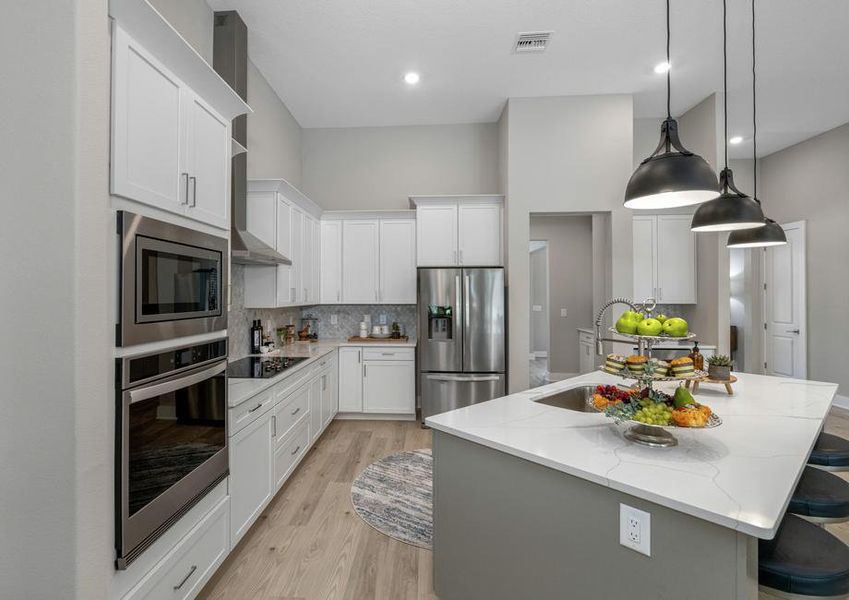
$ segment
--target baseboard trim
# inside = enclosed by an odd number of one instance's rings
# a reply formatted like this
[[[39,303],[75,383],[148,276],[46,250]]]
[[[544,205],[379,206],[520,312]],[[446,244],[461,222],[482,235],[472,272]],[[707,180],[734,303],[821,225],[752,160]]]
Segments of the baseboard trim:
[[[833,406],[837,407],[842,409],[849,410],[849,397],[838,394],[834,396]]]
[[[340,412],[335,415],[334,419],[345,420],[386,420],[409,421],[416,421],[416,414],[373,413],[364,413]]]

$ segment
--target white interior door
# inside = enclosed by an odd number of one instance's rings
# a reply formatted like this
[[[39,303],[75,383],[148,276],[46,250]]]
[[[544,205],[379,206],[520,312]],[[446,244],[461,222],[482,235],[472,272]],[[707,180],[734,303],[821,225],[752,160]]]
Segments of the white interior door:
[[[786,245],[767,248],[764,252],[764,294],[765,338],[764,349],[766,374],[804,379],[807,375],[806,286],[806,239],[804,221],[782,225],[788,241]]]

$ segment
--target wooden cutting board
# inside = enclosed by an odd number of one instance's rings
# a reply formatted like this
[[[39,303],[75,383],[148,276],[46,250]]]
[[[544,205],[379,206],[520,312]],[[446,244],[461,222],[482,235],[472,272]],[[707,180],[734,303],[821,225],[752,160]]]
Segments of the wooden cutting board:
[[[399,338],[376,338],[366,337],[352,336],[348,338],[348,343],[378,343],[382,344],[389,343],[406,343],[410,340],[408,336],[403,336]]]

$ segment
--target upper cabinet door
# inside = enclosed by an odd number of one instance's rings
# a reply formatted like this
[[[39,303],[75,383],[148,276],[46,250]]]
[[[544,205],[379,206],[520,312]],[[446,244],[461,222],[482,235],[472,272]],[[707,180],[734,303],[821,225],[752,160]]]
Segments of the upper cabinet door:
[[[187,171],[189,175],[190,187],[189,209],[186,215],[199,221],[222,228],[229,228],[231,147],[230,136],[230,122],[218,115],[199,96],[193,95],[188,99]],[[275,227],[273,218],[270,227]],[[270,241],[273,245],[273,234]]]
[[[313,269],[314,252],[313,241],[313,218],[305,214],[303,221],[302,257],[301,284],[304,304],[312,301]]]
[[[304,215],[302,211],[292,205],[291,216],[291,254],[289,257],[292,263],[290,270],[290,294],[292,303],[300,303],[304,302],[302,281],[303,265],[302,243]]]
[[[488,204],[466,203],[461,202],[459,206],[459,237],[458,264],[464,266],[502,266],[502,259],[501,239],[502,235],[502,210],[500,204]]]
[[[187,202],[188,174],[184,162],[184,135],[186,116],[185,90],[179,80],[116,25],[113,40],[113,71],[111,189],[113,194],[129,198],[173,212],[183,213]]]
[[[633,216],[633,297],[635,302],[639,303],[646,299],[656,295],[656,250],[655,246],[656,232],[656,216]]]
[[[343,222],[343,254],[344,260],[342,298],[345,303],[373,303],[378,302],[378,288],[379,226],[377,220],[352,220]]]
[[[292,210],[291,206],[281,194],[275,194],[277,206],[276,217],[276,248],[279,253],[286,257],[291,259],[291,230]],[[293,302],[291,278],[292,272],[292,267],[288,265],[279,265],[275,268],[277,272],[276,287],[277,306],[286,306]]]
[[[313,248],[311,298],[311,302],[318,303],[320,300],[320,280],[321,258],[321,234],[320,221],[312,219],[313,233]]]
[[[342,296],[342,221],[322,221],[321,226],[320,287],[320,300],[322,304],[333,304],[341,302]]]
[[[697,287],[696,234],[690,230],[691,215],[657,215],[657,261],[656,274],[658,302],[666,304],[689,304],[696,303]]]
[[[380,285],[379,302],[390,304],[416,304],[416,222],[412,220],[387,220],[380,221]]]
[[[458,208],[456,203],[448,203],[423,206],[419,206],[416,211],[417,233],[417,266],[454,266],[458,264]]]

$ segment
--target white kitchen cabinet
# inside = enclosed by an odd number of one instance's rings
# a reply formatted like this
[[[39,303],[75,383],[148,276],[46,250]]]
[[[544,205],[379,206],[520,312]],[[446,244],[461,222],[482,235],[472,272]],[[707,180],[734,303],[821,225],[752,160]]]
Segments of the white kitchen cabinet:
[[[339,390],[338,411],[343,412],[349,412],[358,413],[363,411],[362,372],[362,349],[358,347],[341,347],[339,352],[338,386]]]
[[[417,231],[417,266],[453,266],[458,264],[458,207],[456,202],[450,202],[417,207],[416,215]]]
[[[303,243],[303,227],[305,215],[300,208],[293,206],[291,212],[291,256],[289,257],[292,263],[290,270],[291,303],[298,304],[305,302],[303,291],[302,280],[304,268]]]
[[[633,217],[634,298],[638,302],[653,296],[659,304],[694,304],[697,300],[697,266],[695,234],[690,230],[691,215],[642,215]]]
[[[502,264],[501,234],[502,230],[502,209],[500,204],[488,203],[466,203],[460,202],[459,207],[458,265],[467,266],[493,266]]]
[[[415,370],[414,361],[368,360],[363,363],[363,411],[367,413],[391,413],[410,414],[415,412]]]
[[[343,224],[343,259],[342,292],[343,302],[351,304],[367,304],[379,302],[379,222],[375,220],[345,220]]]
[[[230,536],[231,548],[235,546],[267,505],[274,493],[273,476],[273,437],[272,412],[268,411],[229,439],[229,447],[231,512],[230,521],[231,532]]]
[[[578,332],[579,370],[580,374],[590,373],[596,369],[595,341],[595,335],[580,331]]]
[[[503,264],[502,239],[502,226],[503,196],[441,196],[437,197],[411,197],[411,201],[416,205],[417,238],[417,265],[421,267],[454,266],[499,266]]]
[[[309,419],[310,423],[309,432],[310,443],[314,443],[318,438],[322,431],[322,409],[321,405],[323,384],[323,379],[320,375],[316,375],[310,382],[309,387]]]
[[[322,410],[322,428],[326,428],[333,419],[338,411],[339,394],[338,379],[338,361],[334,359],[322,373],[322,377],[323,381],[321,406]]]
[[[313,236],[312,254],[313,253],[311,264],[312,266],[311,291],[310,303],[320,303],[320,278],[321,256],[321,241],[320,237],[321,233],[320,221],[312,218]]]
[[[292,207],[282,194],[276,194],[277,198],[276,229],[276,250],[284,256],[291,259],[292,245]],[[293,303],[292,282],[292,265],[278,265],[275,267],[276,273],[276,307],[288,306]]]
[[[302,298],[304,303],[309,303],[312,299],[313,246],[313,219],[309,215],[305,214],[302,223],[302,241],[301,252],[302,258],[301,281],[301,290]]]
[[[320,241],[321,245],[320,256],[320,303],[325,304],[334,304],[342,301],[342,266],[343,262],[342,251],[342,221],[336,220],[322,220],[321,225]]]
[[[274,462],[275,492],[280,489],[311,445],[308,419],[302,419],[289,434],[282,438],[274,453]]]
[[[379,277],[380,281],[379,302],[389,304],[416,304],[416,224],[414,220],[393,220],[385,219],[380,221],[379,231],[380,243]]]
[[[112,85],[111,169],[110,186],[113,194],[127,198],[224,229],[229,228],[229,206],[231,142],[230,138],[231,124],[122,29],[116,25],[113,38]]]

